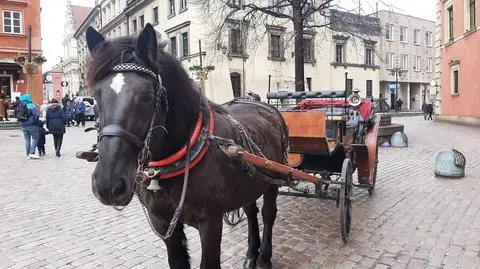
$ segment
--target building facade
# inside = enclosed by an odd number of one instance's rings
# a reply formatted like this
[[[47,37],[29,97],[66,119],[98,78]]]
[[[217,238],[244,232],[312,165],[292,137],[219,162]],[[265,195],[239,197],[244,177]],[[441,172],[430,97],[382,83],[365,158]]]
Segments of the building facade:
[[[63,72],[63,68],[61,64],[57,64],[48,71],[44,73],[43,77],[44,81],[44,97],[43,95],[44,100],[50,100],[54,98],[60,102],[60,101],[64,95],[64,87],[62,87]]]
[[[438,23],[440,32],[438,42],[441,59],[439,69],[441,100],[440,105],[441,111],[437,118],[439,120],[470,124],[480,125],[480,78],[478,75],[478,69],[476,66],[480,60],[480,29],[478,15],[478,11],[480,7],[479,1],[471,0],[442,0],[438,2],[438,12],[439,10]]]
[[[264,98],[269,90],[269,81],[271,91],[286,90],[294,90],[295,81],[294,77],[295,71],[293,46],[288,47],[283,45],[292,31],[288,23],[278,24],[272,23],[267,26],[267,33],[259,43],[253,45],[248,37],[254,26],[240,25],[239,21],[229,21],[221,40],[212,40],[210,34],[212,26],[204,23],[201,17],[202,11],[188,1],[158,0],[160,1],[138,0],[129,2],[125,11],[128,21],[128,34],[138,34],[146,23],[151,23],[160,34],[163,40],[168,42],[167,50],[179,59],[194,81],[199,81],[199,74],[193,69],[201,65],[215,67],[208,74],[204,89],[208,97],[218,102],[228,101],[235,97],[242,96],[248,91],[254,91]],[[304,36],[305,56],[305,89],[314,91],[325,90],[344,90],[346,85],[350,90],[358,88],[363,96],[378,96],[379,88],[379,60],[375,52],[380,37],[380,25],[377,18],[362,16],[340,12],[336,12],[339,26],[346,16],[368,27],[360,29],[346,29],[356,33],[352,35],[346,35],[341,28],[332,31],[306,32]],[[349,79],[345,80],[346,71]]]
[[[80,82],[81,75],[80,72],[79,63],[78,46],[77,41],[74,37],[74,34],[92,10],[92,8],[88,7],[72,5],[70,0],[67,0],[67,7],[66,18],[64,28],[64,38],[63,42],[64,52],[64,56],[62,60],[63,74],[63,81],[67,82],[63,90],[71,95],[80,94],[82,89]]]
[[[123,2],[119,0],[96,1],[100,11],[96,13],[101,19],[101,27],[96,27],[107,39],[125,35],[137,35],[147,23],[151,23],[160,34],[162,40],[168,43],[167,50],[178,58],[194,81],[199,82],[198,66],[211,67],[204,85],[204,89],[208,97],[218,102],[224,102],[238,96],[242,96],[248,91],[255,91],[264,99],[268,91],[294,90],[295,81],[294,46],[284,46],[293,31],[291,23],[277,23],[273,21],[264,29],[267,33],[261,41],[253,44],[251,33],[257,27],[244,25],[234,20],[228,22],[224,32],[219,40],[213,40],[210,34],[213,26],[204,23],[202,10],[188,1],[162,0],[130,0]],[[304,35],[305,65],[305,89],[314,91],[329,90],[359,89],[362,96],[378,97],[380,93],[380,59],[377,52],[380,40],[381,26],[378,18],[359,15],[337,11],[333,11],[337,27],[332,30],[307,31]],[[89,18],[82,25],[75,35],[79,45],[80,62],[89,55],[85,40],[85,31],[93,18]],[[346,25],[359,25],[363,26],[346,29]],[[126,7],[118,14],[124,2]]]
[[[377,16],[380,18],[383,30],[379,47],[379,54],[382,59],[380,73],[380,85],[382,97],[387,99],[389,104],[393,108],[396,99],[401,98],[403,102],[402,110],[420,110],[424,101],[429,102],[433,102],[430,92],[430,81],[434,79],[435,55],[434,40],[435,22],[423,19],[388,11],[379,11]],[[394,92],[398,84],[398,93]]]
[[[12,1],[0,1],[0,14],[1,18],[0,23],[0,89],[6,93],[7,97],[12,99],[22,93],[26,93],[30,84],[33,101],[38,104],[42,102],[42,72],[41,65],[44,61],[41,56],[42,52],[41,41],[40,6],[40,0],[22,1],[10,0]],[[28,63],[30,28],[31,30],[31,60],[35,63],[32,68],[28,68],[24,63]]]

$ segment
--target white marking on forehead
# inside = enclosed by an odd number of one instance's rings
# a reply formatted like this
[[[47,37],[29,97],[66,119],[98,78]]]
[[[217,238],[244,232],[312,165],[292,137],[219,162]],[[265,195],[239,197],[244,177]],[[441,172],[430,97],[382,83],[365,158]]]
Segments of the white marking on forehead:
[[[122,91],[123,87],[125,84],[125,78],[123,74],[121,73],[117,73],[113,79],[110,85],[111,89],[117,94],[118,94]]]

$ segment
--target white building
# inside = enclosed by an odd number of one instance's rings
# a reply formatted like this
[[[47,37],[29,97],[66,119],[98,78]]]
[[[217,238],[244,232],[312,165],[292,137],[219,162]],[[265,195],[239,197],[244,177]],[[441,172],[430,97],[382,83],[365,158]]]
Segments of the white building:
[[[380,82],[382,97],[387,99],[391,107],[395,98],[396,76],[394,70],[401,70],[402,75],[398,76],[398,97],[402,99],[403,103],[402,110],[420,110],[423,102],[429,98],[430,82],[434,77],[435,55],[434,40],[435,22],[419,18],[388,11],[379,11],[378,16],[381,22],[383,30],[379,46],[379,52],[383,61],[381,61]]]
[[[71,95],[75,95],[81,90],[80,79],[81,76],[79,66],[79,59],[77,47],[77,41],[74,37],[74,34],[93,8],[88,7],[72,5],[70,0],[67,0],[67,7],[66,18],[64,26],[64,38],[63,42],[64,52],[64,56],[62,60],[63,76],[63,81],[67,82],[67,86],[64,86],[63,92]]]
[[[284,45],[293,29],[291,23],[272,23],[267,26],[267,34],[260,43],[253,44],[250,36],[255,27],[240,26],[238,21],[229,21],[227,28],[219,40],[213,40],[210,34],[213,25],[206,24],[201,10],[186,0],[130,0],[125,2],[125,9],[120,14],[118,6],[122,7],[123,2],[119,0],[96,1],[101,10],[101,26],[100,31],[107,38],[113,38],[120,35],[134,35],[139,33],[146,23],[151,23],[169,44],[167,49],[178,58],[194,80],[198,80],[196,73],[188,69],[193,66],[215,66],[214,70],[209,72],[205,87],[206,95],[218,102],[230,100],[235,96],[242,96],[247,91],[254,91],[264,99],[268,89],[270,78],[270,91],[293,90],[295,69],[293,47]],[[378,18],[333,11],[336,15],[338,32],[323,29],[304,33],[305,59],[305,90],[344,90],[346,83],[349,90],[359,88],[363,96],[379,97],[379,59],[376,52],[380,37],[380,24]],[[364,27],[345,27],[353,22]],[[74,36],[84,38],[85,33],[80,31]],[[341,34],[342,31],[356,32],[352,35]],[[82,42],[82,49],[86,50],[86,43]],[[344,79],[348,71],[348,82]]]

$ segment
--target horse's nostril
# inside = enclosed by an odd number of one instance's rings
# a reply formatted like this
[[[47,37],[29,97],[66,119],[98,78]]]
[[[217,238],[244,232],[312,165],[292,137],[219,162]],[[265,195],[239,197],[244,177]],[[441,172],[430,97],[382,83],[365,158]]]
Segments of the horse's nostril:
[[[116,182],[116,186],[112,189],[112,193],[113,197],[116,197],[125,194],[127,189],[126,183],[124,179],[122,179],[117,181]]]

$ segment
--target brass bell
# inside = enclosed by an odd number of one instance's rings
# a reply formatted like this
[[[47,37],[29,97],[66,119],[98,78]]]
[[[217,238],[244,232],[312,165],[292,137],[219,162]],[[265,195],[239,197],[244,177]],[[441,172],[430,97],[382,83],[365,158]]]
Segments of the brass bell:
[[[159,186],[159,181],[156,179],[152,179],[150,182],[149,187],[148,185],[147,190],[150,190],[155,192],[161,189],[160,184]]]

